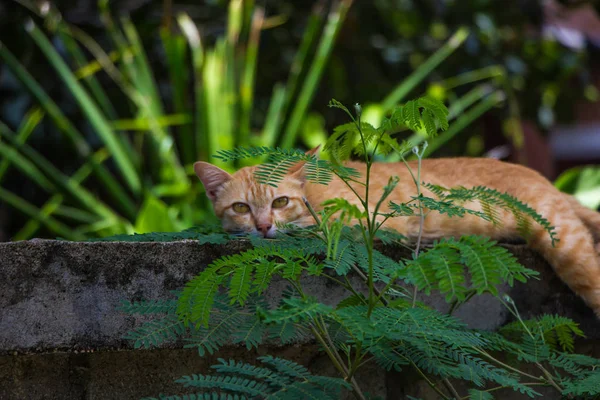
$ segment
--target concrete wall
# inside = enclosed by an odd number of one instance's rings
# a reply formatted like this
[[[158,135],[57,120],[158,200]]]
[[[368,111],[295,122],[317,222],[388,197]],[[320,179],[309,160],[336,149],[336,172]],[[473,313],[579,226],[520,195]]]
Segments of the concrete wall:
[[[313,343],[301,343],[285,348],[275,348],[273,344],[250,353],[243,348],[230,347],[213,357],[201,359],[194,350],[183,349],[177,343],[154,350],[132,350],[131,345],[121,337],[137,323],[136,318],[121,314],[116,308],[122,300],[155,299],[169,297],[169,291],[180,288],[191,278],[217,257],[238,252],[248,247],[248,243],[236,242],[225,245],[201,245],[194,241],[137,243],[111,242],[82,243],[44,240],[0,244],[0,399],[127,399],[175,392],[179,387],[171,381],[185,374],[202,373],[220,357],[250,361],[258,354],[272,354],[290,358],[307,366],[317,373],[335,373]],[[600,324],[586,306],[561,283],[542,259],[524,247],[508,246],[525,265],[541,272],[542,279],[504,290],[514,299],[525,318],[542,313],[557,313],[579,321],[588,338],[579,344],[585,347],[586,353],[600,356],[596,342],[600,337]],[[404,393],[430,398],[425,387],[409,375],[388,374],[373,368],[364,372],[360,379],[368,391],[391,399],[402,398]],[[455,314],[474,327],[494,330],[508,320],[507,312],[491,296],[481,296]],[[311,278],[307,285],[316,296],[326,302],[335,303],[344,294],[323,280]],[[269,294],[271,301],[276,301],[283,286],[281,282],[275,284]],[[441,298],[434,296],[426,301],[444,311],[447,306]],[[403,251],[385,247],[387,255],[398,257]]]

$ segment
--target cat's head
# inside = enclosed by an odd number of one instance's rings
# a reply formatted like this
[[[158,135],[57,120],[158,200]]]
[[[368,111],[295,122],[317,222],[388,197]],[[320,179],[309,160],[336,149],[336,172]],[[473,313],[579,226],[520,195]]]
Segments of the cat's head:
[[[195,173],[203,184],[207,195],[211,201],[215,212],[222,222],[223,227],[226,231],[238,233],[251,233],[271,238],[275,236],[277,229],[277,224],[293,224],[299,226],[307,226],[315,223],[303,201],[306,180],[303,168],[304,163],[298,163],[288,170],[284,178],[275,187],[257,182],[253,174],[258,167],[244,167],[232,175],[209,163],[203,162],[195,162],[194,167]],[[308,154],[315,154],[318,149],[313,149]]]

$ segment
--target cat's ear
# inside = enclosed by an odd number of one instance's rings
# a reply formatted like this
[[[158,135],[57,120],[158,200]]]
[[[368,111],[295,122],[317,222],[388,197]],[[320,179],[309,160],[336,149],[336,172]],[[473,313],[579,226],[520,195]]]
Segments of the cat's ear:
[[[214,202],[216,199],[216,193],[221,186],[232,178],[230,174],[223,170],[207,162],[198,161],[194,165],[194,171],[204,186],[208,198]]]
[[[302,169],[303,167],[306,163],[306,161],[300,161],[292,166],[288,171],[288,174],[293,175],[303,175]],[[308,151],[304,154],[308,155],[313,156],[318,156],[319,150],[321,146],[320,145]]]

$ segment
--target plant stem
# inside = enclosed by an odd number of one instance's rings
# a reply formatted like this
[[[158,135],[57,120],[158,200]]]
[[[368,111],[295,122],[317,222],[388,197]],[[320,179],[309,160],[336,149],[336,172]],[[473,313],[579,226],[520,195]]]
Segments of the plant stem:
[[[430,380],[412,360],[408,359],[408,360],[421,377],[425,380],[428,385],[445,400],[450,400],[435,384],[435,383]]]
[[[372,163],[373,161],[368,152],[367,145],[361,126],[361,116],[359,112],[357,120],[354,121],[360,135],[366,162],[365,185],[365,195],[362,201],[365,210],[367,230],[361,225],[367,252],[368,272],[367,283],[369,291],[367,316],[369,318],[376,303],[376,299],[380,295],[374,296],[375,290],[373,279],[374,274],[373,255],[374,239],[375,229],[374,225],[375,219],[375,215],[370,215],[369,204],[370,178]]]
[[[356,397],[361,400],[367,400],[363,393],[354,377],[350,377],[347,368],[335,350],[335,347],[332,351],[325,339],[321,335],[313,325],[310,329],[315,337],[323,347],[325,351],[334,365],[346,380],[349,380],[353,388]]]
[[[450,379],[444,378],[442,381],[442,382],[446,388],[451,394],[456,399],[460,399],[460,395],[459,394],[449,380]]]
[[[452,315],[454,311],[456,311],[459,307],[467,302],[476,294],[476,290],[470,290],[472,291],[468,291],[466,295],[464,300],[460,301],[456,300],[454,300],[448,312],[448,315]]]
[[[538,362],[536,362],[536,366],[541,370],[546,378],[547,382],[552,386],[560,393],[562,394],[563,390],[555,381],[550,373]],[[567,396],[568,399],[572,398],[571,396]]]
[[[519,374],[535,380],[540,382],[540,378],[524,372],[500,361],[492,356],[488,353],[483,350],[476,347],[473,347],[474,350],[480,354],[486,357],[493,362],[507,369]]]
[[[309,202],[307,198],[303,196],[302,199],[305,205],[309,211],[311,215],[319,227],[320,225],[321,227],[321,221],[319,217]]]
[[[520,383],[520,385],[527,386],[547,386],[547,384],[542,382],[526,382],[524,383]],[[482,390],[480,391],[484,392],[490,392],[507,388],[506,386],[498,386],[490,389]],[[471,398],[470,394],[467,396],[462,397],[458,400],[467,400]]]
[[[402,160],[409,171],[411,175],[416,186],[417,190],[419,213],[419,229],[416,246],[414,252],[414,258],[416,259],[419,255],[424,227],[424,223],[425,215],[423,211],[423,207],[422,203],[420,199],[421,195],[421,178],[422,158],[427,145],[426,141],[422,152],[420,154],[418,148],[416,148],[416,151],[413,149],[418,158],[418,162],[417,177],[415,177],[410,167],[403,156]],[[414,286],[412,298],[412,307],[414,308],[416,305],[417,295],[418,291],[417,286]]]

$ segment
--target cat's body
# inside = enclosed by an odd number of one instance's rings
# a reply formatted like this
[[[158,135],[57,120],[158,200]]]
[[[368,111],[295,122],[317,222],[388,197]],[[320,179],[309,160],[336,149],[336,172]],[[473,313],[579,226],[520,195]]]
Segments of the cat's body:
[[[600,317],[600,257],[594,246],[594,238],[600,241],[600,214],[582,206],[574,198],[559,191],[547,180],[536,172],[526,167],[490,159],[464,158],[422,160],[421,181],[445,187],[463,187],[485,186],[514,196],[534,209],[554,226],[559,242],[553,246],[550,235],[538,224],[532,224],[532,231],[528,238],[529,245],[543,255],[563,281],[582,298]],[[301,165],[291,169],[277,188],[257,183],[253,174],[257,167],[246,167],[231,175],[207,163],[198,162],[195,167],[196,172],[203,183],[217,215],[221,219],[226,230],[261,233],[266,237],[272,237],[276,229],[275,222],[291,223],[302,227],[316,223],[303,203],[304,196],[317,211],[324,200],[341,197],[359,206],[359,201],[346,184],[336,177],[326,186],[305,181]],[[500,240],[512,239],[519,236],[515,219],[510,212],[498,210],[501,224],[496,225],[472,215],[451,218],[435,213],[425,218],[422,238],[431,240],[443,237],[477,234]],[[371,170],[369,201],[369,209],[373,209],[390,177],[398,176],[400,181],[381,209],[385,213],[388,201],[399,203],[408,202],[417,193],[413,179],[403,163],[374,163]],[[410,238],[416,238],[419,232],[420,217],[396,217],[388,220],[385,225]],[[354,168],[365,176],[365,164],[350,161],[347,166]],[[482,210],[478,202],[464,204],[467,208]],[[364,186],[354,184],[354,189],[364,198]],[[422,192],[426,196],[434,197],[425,187]],[[416,163],[408,163],[415,172],[417,168]]]

